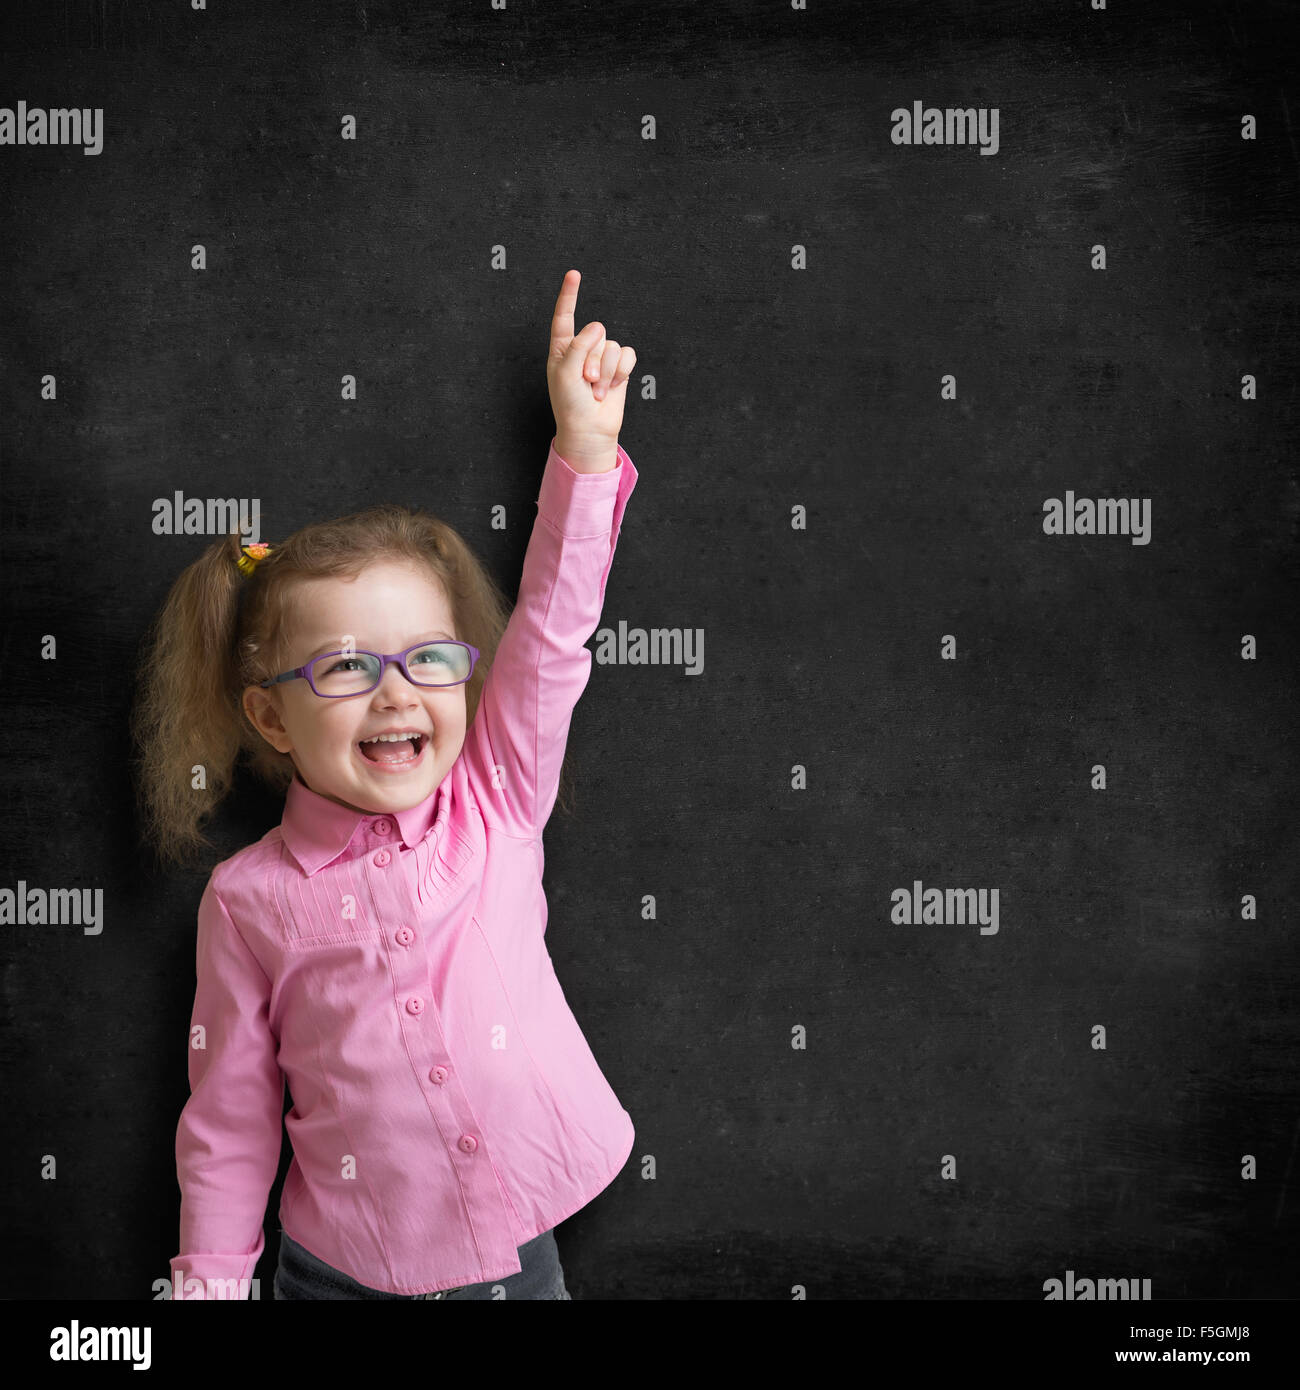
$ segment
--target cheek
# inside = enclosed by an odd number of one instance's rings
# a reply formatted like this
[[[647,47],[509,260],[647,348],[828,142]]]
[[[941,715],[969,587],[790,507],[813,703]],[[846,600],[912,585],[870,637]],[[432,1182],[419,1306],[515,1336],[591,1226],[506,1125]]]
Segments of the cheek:
[[[351,756],[353,733],[351,724],[345,725],[341,724],[337,727],[326,725],[318,727],[314,733],[312,744],[314,748],[321,752],[341,752],[343,756]]]

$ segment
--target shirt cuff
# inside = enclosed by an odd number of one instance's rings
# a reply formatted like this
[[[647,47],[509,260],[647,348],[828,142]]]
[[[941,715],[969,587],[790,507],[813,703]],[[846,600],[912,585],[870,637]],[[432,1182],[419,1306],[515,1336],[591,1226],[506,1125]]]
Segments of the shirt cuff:
[[[264,1245],[264,1237],[260,1237],[256,1250],[240,1254],[209,1253],[177,1256],[170,1260],[173,1300],[249,1299],[251,1279]]]
[[[621,445],[617,446],[615,466],[602,473],[578,473],[555,451],[555,441],[552,437],[536,505],[540,514],[554,530],[567,538],[576,539],[609,536],[616,511],[619,517],[637,478],[635,467]]]

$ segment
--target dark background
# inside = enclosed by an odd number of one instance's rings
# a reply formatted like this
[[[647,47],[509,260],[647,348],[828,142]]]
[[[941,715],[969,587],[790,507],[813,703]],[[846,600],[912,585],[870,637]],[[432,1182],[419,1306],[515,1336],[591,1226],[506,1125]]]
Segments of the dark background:
[[[577,810],[547,827],[548,944],[573,1010],[638,1133],[621,1177],[557,1232],[574,1299],[890,1299],[1035,1299],[1053,1277],[1151,1278],[1155,1299],[1297,1296],[1296,610],[1297,139],[1283,48],[1296,38],[1286,4],[789,4],[294,3],[67,1],[4,17],[0,105],[104,107],[104,149],[0,147],[0,444],[5,732],[0,886],[103,888],[106,928],[4,927],[4,1297],[150,1299],[177,1248],[176,1123],[184,1101],[196,910],[206,872],[159,874],[139,846],[125,726],[139,640],[173,580],[208,538],[152,534],[155,496],[260,496],[264,539],[384,499],[428,506],[463,532],[513,597],[553,424],[543,371],[550,315],[565,270],[583,271],[578,316],[638,351],[622,438],[640,473],[615,557],[601,626],[703,628],[705,669],[596,665],[571,727]],[[912,104],[999,108],[1001,149],[892,145],[890,110]],[[1151,498],[1153,538],[1043,535],[1042,503],[1065,494]],[[890,894],[913,883],[1000,890],[1001,930],[893,924]],[[245,785],[212,829],[222,858],[262,835],[281,808]],[[276,1255],[276,1183],[259,1274],[267,1298]],[[359,376],[359,401],[338,399],[343,372]]]

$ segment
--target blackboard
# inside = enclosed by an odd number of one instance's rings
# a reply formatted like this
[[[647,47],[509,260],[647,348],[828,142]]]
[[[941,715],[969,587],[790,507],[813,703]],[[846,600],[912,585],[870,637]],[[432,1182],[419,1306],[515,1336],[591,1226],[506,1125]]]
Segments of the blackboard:
[[[571,1006],[638,1133],[626,1170],[557,1234],[574,1299],[1044,1300],[1050,1280],[1146,1279],[1155,1300],[1296,1297],[1296,920],[1296,126],[1282,54],[1295,29],[1277,5],[783,5],[212,3],[205,8],[71,2],[4,18],[5,105],[102,111],[102,148],[0,143],[4,277],[5,870],[0,884],[102,890],[103,928],[5,925],[6,1298],[149,1300],[176,1247],[175,1123],[184,1099],[196,908],[207,870],[162,871],[143,848],[128,762],[129,687],[144,630],[199,539],[151,530],[157,497],[259,497],[265,538],[384,499],[428,507],[460,530],[513,597],[552,430],[542,362],[550,310],[566,269],[583,271],[580,323],[597,317],[639,354],[622,441],[640,471],[610,575],[601,629],[680,629],[700,642],[699,666],[597,659],[569,735],[577,801],[547,827],[548,946]],[[277,799],[244,781],[210,828],[219,858],[279,822]],[[278,1183],[268,1205],[264,1283],[274,1267]]]

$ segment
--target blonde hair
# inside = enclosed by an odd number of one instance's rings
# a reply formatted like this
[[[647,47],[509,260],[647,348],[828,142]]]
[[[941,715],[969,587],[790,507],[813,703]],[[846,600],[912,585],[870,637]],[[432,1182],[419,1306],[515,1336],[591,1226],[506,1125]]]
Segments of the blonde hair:
[[[296,580],[355,576],[368,565],[382,559],[408,564],[428,575],[446,594],[458,638],[480,648],[481,655],[466,686],[466,727],[473,720],[486,678],[509,617],[510,604],[465,540],[449,525],[424,510],[385,503],[343,517],[311,524],[274,546],[248,578],[237,567],[242,545],[236,532],[215,541],[179,575],[145,636],[130,731],[136,748],[132,761],[143,811],[142,836],[164,865],[185,865],[213,847],[201,829],[231,789],[241,753],[254,774],[274,791],[285,793],[296,771],[291,757],[272,748],[250,722],[242,707],[243,689],[284,671],[290,664],[286,616]],[[556,804],[570,812],[567,754],[562,765]],[[205,769],[206,787],[193,787],[195,765]]]

